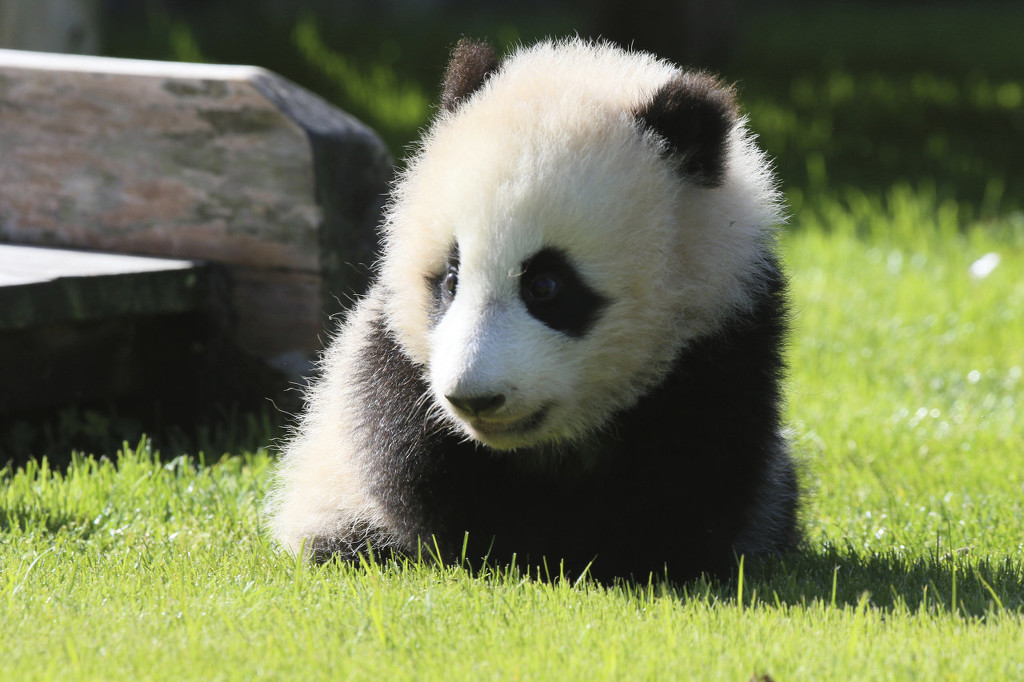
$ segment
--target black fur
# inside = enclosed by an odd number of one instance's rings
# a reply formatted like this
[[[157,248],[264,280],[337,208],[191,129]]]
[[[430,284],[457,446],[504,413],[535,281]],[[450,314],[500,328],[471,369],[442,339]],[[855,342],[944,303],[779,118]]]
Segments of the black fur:
[[[540,251],[522,265],[523,273],[520,277],[520,295],[531,315],[549,327],[573,337],[582,337],[598,318],[608,301],[588,286],[571,263],[567,255],[560,250],[548,248]],[[532,291],[538,280],[545,280],[553,287],[549,297],[539,297]]]
[[[727,136],[737,120],[737,108],[734,91],[709,74],[687,72],[676,76],[660,89],[649,103],[636,113],[638,119],[666,140],[669,154],[677,163],[682,174],[700,186],[711,187],[720,185],[726,173]]]
[[[557,453],[490,452],[432,423],[422,398],[428,389],[421,368],[405,357],[382,319],[377,321],[358,365],[364,368],[357,380],[362,414],[357,451],[366,459],[360,462],[372,493],[397,525],[389,530],[392,550],[416,556],[421,542],[440,549],[444,560],[457,560],[468,532],[470,560],[488,555],[491,562],[539,565],[544,558],[555,572],[562,560],[569,575],[577,575],[593,560],[590,575],[602,580],[629,576],[642,580],[652,573],[678,580],[729,571],[735,563],[734,546],[757,500],[769,499],[781,523],[758,541],[780,551],[796,544],[796,481],[786,445],[780,436],[780,379],[784,368],[781,351],[786,324],[784,278],[772,264],[765,267],[767,290],[751,314],[713,335],[690,344],[663,383],[583,446],[597,466],[580,467],[580,451]],[[516,464],[519,459],[532,456],[561,457],[562,467],[542,473]],[[332,547],[343,556],[354,557],[366,544],[350,537]],[[380,529],[364,529],[365,539],[373,543]],[[772,466],[783,473],[774,483],[768,472]]]
[[[456,110],[460,104],[482,86],[488,76],[499,68],[500,62],[492,47],[485,42],[478,42],[462,37],[453,50],[443,81],[441,97],[441,105],[443,109],[450,112]]]

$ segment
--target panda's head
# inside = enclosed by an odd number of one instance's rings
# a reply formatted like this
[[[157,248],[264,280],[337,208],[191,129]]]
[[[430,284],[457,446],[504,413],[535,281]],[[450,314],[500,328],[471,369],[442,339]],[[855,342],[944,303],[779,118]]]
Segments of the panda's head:
[[[738,314],[749,304],[770,226],[778,220],[771,175],[737,115],[732,92],[708,75],[686,73],[648,55],[575,40],[525,48],[501,62],[487,46],[463,41],[456,49],[445,80],[441,111],[397,186],[387,214],[382,280],[387,293],[387,320],[406,354],[425,369],[435,413],[468,438],[501,450],[577,440],[603,427],[617,411],[630,406],[662,379],[684,345]]]

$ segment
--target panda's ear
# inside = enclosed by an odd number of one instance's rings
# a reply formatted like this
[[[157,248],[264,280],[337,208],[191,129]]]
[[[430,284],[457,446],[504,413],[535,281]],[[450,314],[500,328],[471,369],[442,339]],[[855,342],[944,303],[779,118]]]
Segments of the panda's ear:
[[[466,99],[482,86],[489,75],[500,67],[500,61],[490,45],[482,41],[478,42],[462,37],[453,50],[444,78],[441,97],[441,105],[443,109],[450,112],[455,110]]]
[[[738,116],[734,90],[710,75],[697,72],[687,72],[676,76],[659,89],[651,101],[642,107],[636,114],[639,120],[666,140],[668,154],[678,165],[681,173],[699,185],[713,187],[721,184],[725,175],[728,138]]]

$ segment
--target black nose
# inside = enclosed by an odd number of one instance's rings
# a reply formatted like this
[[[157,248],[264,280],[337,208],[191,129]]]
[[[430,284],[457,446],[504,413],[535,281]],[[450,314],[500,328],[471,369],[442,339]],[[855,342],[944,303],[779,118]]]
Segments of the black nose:
[[[446,399],[455,407],[461,411],[474,416],[480,416],[494,411],[501,407],[505,401],[505,396],[502,394],[494,394],[496,395],[471,396],[445,395]]]

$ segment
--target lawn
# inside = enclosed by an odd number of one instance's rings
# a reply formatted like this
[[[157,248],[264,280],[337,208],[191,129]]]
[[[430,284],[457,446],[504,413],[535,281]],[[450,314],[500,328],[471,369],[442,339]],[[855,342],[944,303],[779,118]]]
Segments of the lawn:
[[[802,515],[807,540],[800,553],[744,564],[732,581],[604,586],[537,579],[504,566],[474,577],[461,569],[416,564],[309,567],[277,552],[266,541],[259,514],[273,454],[234,446],[197,452],[133,439],[118,452],[79,454],[55,471],[41,457],[0,473],[0,680],[55,679],[697,679],[745,681],[764,674],[776,680],[1024,679],[1024,419],[1024,219],[1013,144],[995,145],[995,131],[1021,139],[1023,81],[987,62],[962,72],[930,66],[877,71],[869,45],[863,62],[830,63],[788,76],[760,92],[750,79],[771,69],[751,61],[745,69],[746,104],[769,149],[781,158],[793,215],[780,240],[791,281],[794,318],[787,418],[807,494]],[[935,130],[908,140],[915,116],[944,110],[946,155]],[[904,133],[875,137],[878,118],[858,119],[888,106]],[[886,143],[866,153],[857,135]],[[308,49],[323,48],[300,23]],[[808,19],[827,29],[829,14]],[[848,132],[836,121],[869,126]],[[878,155],[880,179],[868,164]],[[932,165],[914,154],[936,154]]]
[[[427,566],[307,567],[273,551],[261,533],[259,507],[271,458],[264,450],[204,460],[129,445],[109,459],[77,456],[65,471],[51,471],[43,461],[4,474],[0,499],[0,612],[5,654],[0,660],[0,679],[200,678],[507,679],[665,679],[665,675],[742,681],[757,672],[782,679],[1011,679],[1024,677],[1024,470],[1021,466],[1024,317],[1024,224],[1020,216],[960,229],[952,206],[937,204],[926,192],[902,188],[879,201],[858,197],[806,207],[782,241],[792,277],[796,327],[791,353],[790,421],[808,495],[804,510],[807,544],[799,554],[744,566],[742,580],[671,587],[659,584],[613,587],[538,581],[504,568],[482,577]],[[1000,264],[982,279],[971,273],[971,265],[994,252]]]

